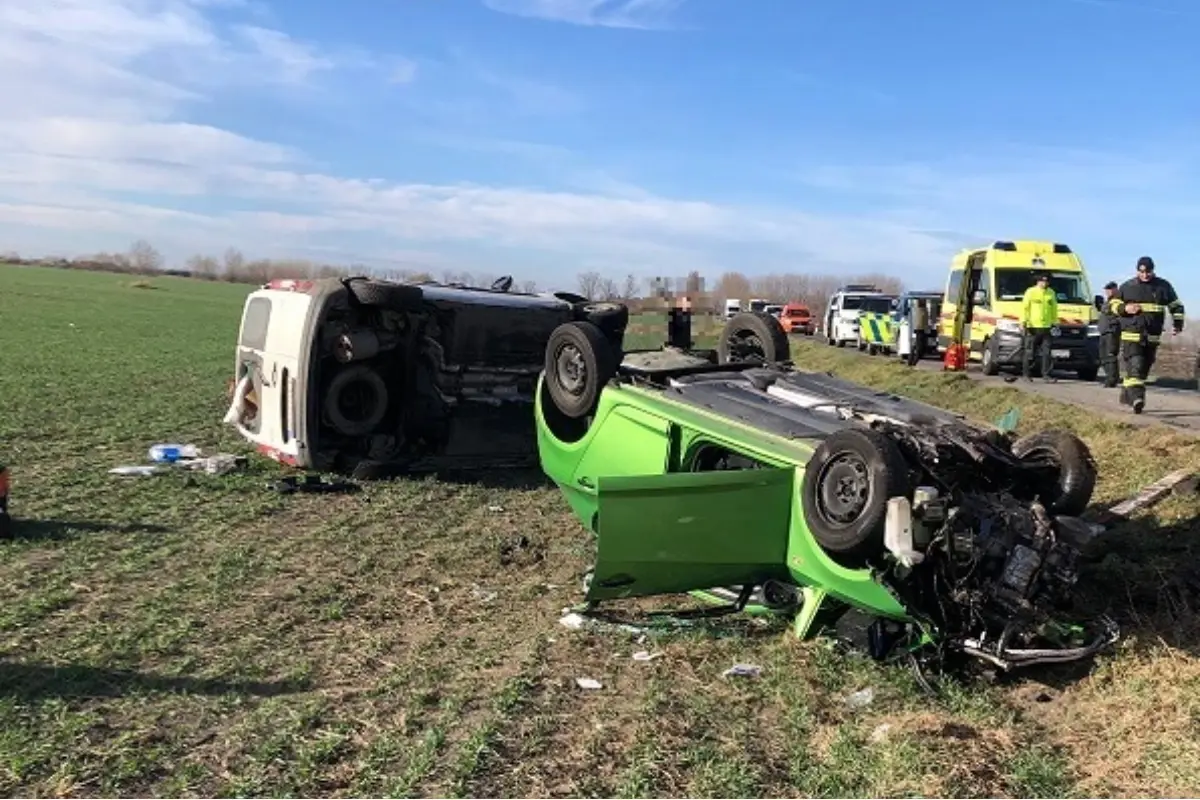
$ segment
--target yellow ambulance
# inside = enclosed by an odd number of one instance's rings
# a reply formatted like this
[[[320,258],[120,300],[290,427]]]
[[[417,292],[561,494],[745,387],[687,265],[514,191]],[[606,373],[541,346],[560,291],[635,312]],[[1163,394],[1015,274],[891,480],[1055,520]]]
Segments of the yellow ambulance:
[[[1058,295],[1059,324],[1051,330],[1053,368],[1076,373],[1081,380],[1093,381],[1099,369],[1099,349],[1098,316],[1091,287],[1082,260],[1065,244],[1046,241],[1013,240],[993,242],[990,246],[962,250],[954,256],[947,281],[938,326],[938,348],[943,354],[952,342],[957,316],[965,327],[963,342],[969,344],[971,360],[980,362],[984,374],[995,375],[1002,369],[1020,369],[1024,357],[1020,324],[1023,294],[1034,283],[1036,273],[1049,273],[1051,287]],[[1039,359],[1035,358],[1034,369],[1038,369]]]

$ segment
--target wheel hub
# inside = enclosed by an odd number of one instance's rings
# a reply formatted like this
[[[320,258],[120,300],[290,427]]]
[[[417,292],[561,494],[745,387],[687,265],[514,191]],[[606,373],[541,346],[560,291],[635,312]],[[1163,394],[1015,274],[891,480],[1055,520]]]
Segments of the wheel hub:
[[[765,359],[765,349],[761,340],[756,334],[748,331],[740,331],[730,337],[730,352],[741,358],[751,356]]]
[[[869,473],[865,460],[855,454],[845,453],[836,456],[827,463],[819,477],[818,494],[822,512],[830,521],[840,524],[851,524],[865,511],[870,494]]]
[[[586,385],[587,375],[586,363],[580,350],[574,344],[566,344],[559,349],[556,355],[556,363],[558,380],[563,389],[573,395],[581,395]]]

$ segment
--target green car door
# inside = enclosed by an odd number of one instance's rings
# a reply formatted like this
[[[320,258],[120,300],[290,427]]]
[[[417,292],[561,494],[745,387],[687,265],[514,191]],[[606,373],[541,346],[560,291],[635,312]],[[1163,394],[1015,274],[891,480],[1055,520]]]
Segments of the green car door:
[[[770,578],[787,580],[787,547],[797,472],[794,468],[762,468],[742,470],[674,473],[628,477],[603,477],[598,480],[598,550],[596,564],[587,598],[592,601],[704,590],[723,585],[759,584]]]

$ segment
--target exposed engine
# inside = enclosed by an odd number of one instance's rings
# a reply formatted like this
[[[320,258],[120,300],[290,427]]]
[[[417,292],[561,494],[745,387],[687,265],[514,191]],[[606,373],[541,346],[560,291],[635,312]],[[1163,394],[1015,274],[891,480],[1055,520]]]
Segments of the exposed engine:
[[[943,428],[930,432],[893,428],[890,433],[911,456],[918,447],[925,456],[915,461],[919,484],[912,497],[889,500],[882,578],[916,617],[934,631],[943,647],[983,659],[1005,669],[1022,665],[1076,660],[1115,641],[1118,632],[1112,622],[1078,624],[1069,620],[1080,552],[1098,530],[1073,514],[1050,514],[1050,507],[1077,505],[1079,497],[1063,498],[1061,482],[1078,478],[1047,452],[1014,453],[1008,436]],[[1092,468],[1089,463],[1079,463],[1075,469]],[[1064,448],[1078,441],[1067,439]]]

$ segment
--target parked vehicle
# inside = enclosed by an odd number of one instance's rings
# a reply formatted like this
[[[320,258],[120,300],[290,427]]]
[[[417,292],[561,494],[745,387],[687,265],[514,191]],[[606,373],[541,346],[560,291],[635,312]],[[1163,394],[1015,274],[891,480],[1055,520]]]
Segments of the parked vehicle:
[[[788,303],[784,307],[779,317],[782,327],[786,333],[791,334],[813,335],[815,331],[815,320],[808,306],[803,303]]]
[[[925,309],[924,350],[916,356],[918,360],[938,353],[937,331],[943,296],[941,291],[910,291],[902,293],[898,300],[893,314],[894,320],[893,329],[895,341],[889,352],[907,357],[913,344],[918,340],[912,327],[912,323],[916,304],[920,301],[924,301]]]
[[[874,285],[862,284],[851,284],[840,288],[830,297],[827,305],[823,327],[827,342],[832,346],[843,347],[850,343],[859,346],[862,342],[860,331],[860,312],[891,313],[891,297],[879,291]]]
[[[1093,304],[1093,295],[1082,260],[1066,244],[1044,241],[1016,240],[993,242],[990,246],[960,251],[953,259],[945,289],[938,338],[940,352],[945,352],[953,338],[956,318],[965,329],[964,343],[969,341],[970,359],[980,362],[984,374],[994,375],[1005,369],[1020,369],[1023,359],[1022,336],[1020,328],[1021,304],[1024,293],[1033,284],[1036,273],[1048,272],[1059,302],[1059,324],[1051,330],[1053,363],[1056,368],[1075,372],[1081,380],[1093,381],[1100,370],[1098,313]]]
[[[726,299],[724,302],[724,318],[729,319],[738,314],[741,313],[741,301],[738,299]]]
[[[354,278],[343,280],[274,280],[247,297],[235,354],[234,398],[226,420],[267,456],[298,467],[370,477],[400,472],[536,464],[536,444],[531,413],[535,386],[552,332],[565,321],[587,320],[604,333],[608,346],[620,352],[629,309],[617,303],[597,303],[569,293],[531,294],[512,292],[508,277],[487,288],[427,283],[418,285]]]
[[[871,618],[869,642],[876,658],[920,658],[925,664],[966,656],[1003,668],[1086,659],[1116,641],[1119,631],[1108,618],[1080,619],[1063,610],[1071,600],[1080,550],[1097,531],[1078,518],[1091,500],[1097,474],[1085,444],[1066,430],[1043,431],[1021,439],[933,407],[821,373],[802,372],[785,361],[787,339],[779,325],[766,315],[741,314],[726,323],[715,352],[668,348],[616,356],[598,329],[586,322],[566,322],[552,338],[573,343],[588,371],[569,371],[549,351],[535,404],[541,463],[583,525],[597,537],[597,559],[585,592],[588,603],[689,592],[715,603],[730,601],[726,610],[790,615],[798,635],[816,634],[821,615],[828,623],[852,609]]]

